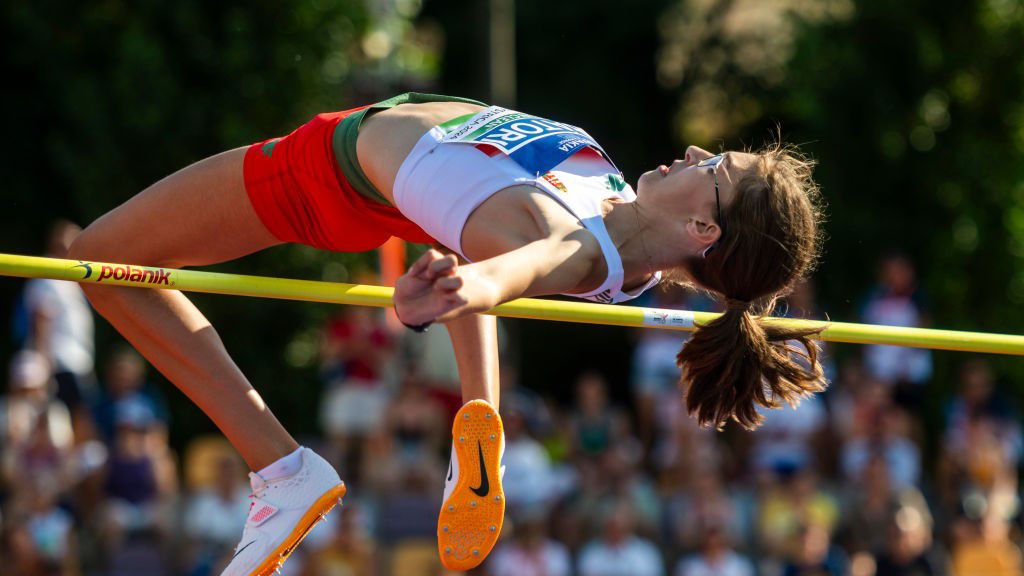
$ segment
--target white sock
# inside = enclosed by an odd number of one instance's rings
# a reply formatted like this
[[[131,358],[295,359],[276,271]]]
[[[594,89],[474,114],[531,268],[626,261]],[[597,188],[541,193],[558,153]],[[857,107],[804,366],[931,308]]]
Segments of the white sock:
[[[269,481],[290,476],[298,472],[302,465],[301,447],[293,452],[283,457],[260,470],[256,473],[265,481]]]

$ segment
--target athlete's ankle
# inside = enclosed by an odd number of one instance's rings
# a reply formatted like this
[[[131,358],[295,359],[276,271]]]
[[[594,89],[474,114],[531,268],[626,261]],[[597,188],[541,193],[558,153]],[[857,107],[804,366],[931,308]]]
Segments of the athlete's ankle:
[[[303,462],[302,457],[302,451],[302,446],[254,473],[266,482],[292,476],[300,470]]]

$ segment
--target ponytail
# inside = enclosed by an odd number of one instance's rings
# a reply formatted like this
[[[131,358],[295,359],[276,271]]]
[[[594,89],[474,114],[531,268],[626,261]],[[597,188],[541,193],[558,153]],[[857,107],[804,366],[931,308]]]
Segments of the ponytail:
[[[727,308],[721,316],[699,328],[677,355],[677,363],[683,371],[683,379],[686,384],[685,399],[688,412],[695,417],[700,425],[721,428],[731,419],[746,429],[756,428],[764,418],[756,409],[757,405],[773,408],[786,404],[794,405],[803,397],[823,390],[826,383],[818,359],[819,348],[810,338],[821,329],[794,329],[767,322],[750,313],[750,302],[727,300]],[[774,307],[773,303],[761,312],[768,313]]]

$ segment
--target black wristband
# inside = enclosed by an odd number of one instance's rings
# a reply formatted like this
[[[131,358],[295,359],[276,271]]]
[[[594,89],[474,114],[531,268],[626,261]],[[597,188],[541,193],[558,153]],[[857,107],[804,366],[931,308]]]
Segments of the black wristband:
[[[408,324],[403,321],[399,319],[402,323],[406,327],[415,332],[420,333],[426,332],[433,323],[432,321],[421,324],[415,325]]]
[[[433,323],[433,321],[429,321],[424,323],[415,325],[406,323],[399,315],[397,310],[397,306],[394,306],[395,315],[402,324],[409,329],[415,332],[420,333],[426,332]]]

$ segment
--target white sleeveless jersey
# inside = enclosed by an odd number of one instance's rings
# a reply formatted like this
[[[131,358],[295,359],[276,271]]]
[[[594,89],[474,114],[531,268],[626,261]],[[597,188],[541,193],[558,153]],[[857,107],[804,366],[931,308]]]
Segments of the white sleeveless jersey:
[[[447,129],[443,126],[434,127],[419,140],[400,168],[394,187],[396,206],[403,214],[444,245],[462,255],[461,234],[468,217],[477,206],[496,192],[515,185],[529,185],[545,192],[573,214],[598,241],[606,262],[608,274],[601,286],[591,292],[567,295],[602,303],[617,303],[633,299],[657,283],[661,276],[657,272],[643,287],[627,292],[623,290],[623,264],[603,222],[602,204],[605,199],[617,198],[629,203],[637,197],[598,144],[584,131],[575,127],[492,106],[459,125]],[[576,154],[586,147],[598,153]]]

